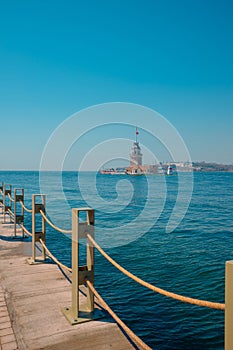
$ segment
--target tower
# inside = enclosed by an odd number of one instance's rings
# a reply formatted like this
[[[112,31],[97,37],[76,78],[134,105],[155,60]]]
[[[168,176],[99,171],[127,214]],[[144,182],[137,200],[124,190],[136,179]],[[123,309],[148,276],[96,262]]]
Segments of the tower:
[[[130,158],[130,166],[134,167],[141,166],[142,164],[142,156],[141,149],[138,142],[137,137],[139,133],[136,127],[136,138],[131,149]]]

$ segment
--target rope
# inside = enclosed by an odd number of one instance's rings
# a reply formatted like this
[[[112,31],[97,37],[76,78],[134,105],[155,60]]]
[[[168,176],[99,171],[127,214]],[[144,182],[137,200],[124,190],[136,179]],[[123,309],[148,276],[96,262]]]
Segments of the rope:
[[[39,240],[42,246],[45,250],[47,254],[56,264],[62,268],[64,268],[68,270],[70,272],[72,272],[72,269],[58,261],[56,257],[52,254],[45,244],[41,238],[40,240]]]
[[[119,270],[127,276],[129,277],[143,286],[153,291],[163,295],[180,301],[185,303],[189,303],[195,305],[205,307],[222,310],[225,310],[225,304],[206,301],[183,296],[175,293],[169,292],[165,290],[155,286],[141,279],[128,271],[111,258],[94,240],[89,234],[87,236],[90,241],[105,258],[113,265]]]
[[[8,196],[11,202],[14,202],[14,200],[11,195],[11,194],[8,193]]]
[[[62,233],[72,233],[72,230],[68,230],[62,229],[54,225],[46,216],[42,210],[40,210],[40,212],[45,221],[53,228],[58,231]]]
[[[19,202],[24,210],[30,213],[32,213],[32,209],[27,209],[29,208],[25,207],[24,203],[21,201],[19,201]]]
[[[20,224],[20,226],[26,234],[32,237],[32,233],[31,233],[27,230],[23,224]]]
[[[147,350],[151,350],[151,348],[146,344],[129,328],[114,312],[107,304],[104,300],[95,289],[90,281],[86,280],[86,284],[97,298],[102,305],[105,309],[105,310],[109,312],[109,313],[120,326],[130,337],[135,342],[143,349]]]
[[[14,217],[14,214],[11,209],[8,209],[7,211],[11,217]]]

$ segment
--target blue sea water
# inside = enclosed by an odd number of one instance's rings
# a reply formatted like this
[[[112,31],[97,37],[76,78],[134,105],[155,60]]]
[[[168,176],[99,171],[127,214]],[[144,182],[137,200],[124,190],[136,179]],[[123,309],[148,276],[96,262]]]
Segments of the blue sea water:
[[[148,282],[172,292],[195,298],[219,302],[224,302],[225,261],[233,259],[233,231],[232,214],[233,192],[233,173],[195,173],[193,194],[188,211],[178,227],[171,233],[166,233],[166,226],[174,206],[178,190],[178,176],[163,177],[155,176],[151,181],[157,199],[166,184],[166,199],[160,215],[156,212],[156,205],[161,205],[161,201],[155,201],[148,215],[158,217],[148,231],[125,244],[106,248],[107,253],[125,268]],[[224,312],[182,303],[154,293],[126,277],[107,262],[100,254],[96,251],[95,287],[112,308],[133,331],[154,349],[187,349],[191,350],[200,349],[224,349]],[[101,228],[115,227],[120,236],[115,233],[116,239],[121,240],[131,234],[127,229],[127,225],[138,217],[147,203],[148,185],[146,178],[142,176],[138,177],[102,175],[96,175],[96,188],[93,189],[93,174],[88,173],[82,174],[85,190],[85,201],[78,185],[78,173],[65,171],[62,175],[62,183],[68,207],[82,207],[87,205],[86,200],[92,198],[98,209],[95,213],[96,226],[99,231],[95,239],[99,242],[106,243],[101,234]],[[64,202],[60,198],[57,184],[60,173],[53,172],[46,174],[49,191],[47,200],[53,219],[67,229],[71,227],[70,218],[64,209]],[[25,205],[31,207],[31,195],[40,191],[38,172],[13,172],[1,171],[0,181],[25,188]],[[47,243],[51,251],[64,263],[70,265],[71,241],[69,237],[59,233],[48,227],[47,232]],[[147,225],[148,217],[143,215],[134,229],[140,233]],[[119,194],[128,201],[125,207],[116,202],[116,210],[114,211],[114,202]],[[101,200],[108,201],[113,210],[108,212],[102,206]],[[30,229],[31,216],[27,213],[24,225]],[[119,180],[122,187],[118,189]]]

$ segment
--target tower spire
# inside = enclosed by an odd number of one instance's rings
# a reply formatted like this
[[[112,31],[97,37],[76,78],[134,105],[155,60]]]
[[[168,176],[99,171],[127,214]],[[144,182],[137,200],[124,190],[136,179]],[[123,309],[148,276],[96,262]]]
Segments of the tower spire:
[[[137,141],[137,137],[139,133],[138,130],[137,126],[136,129],[136,143]]]
[[[130,166],[135,167],[141,166],[142,164],[142,155],[140,146],[138,141],[138,137],[139,131],[138,133],[138,129],[136,126],[135,137],[135,142],[133,144],[130,155]]]

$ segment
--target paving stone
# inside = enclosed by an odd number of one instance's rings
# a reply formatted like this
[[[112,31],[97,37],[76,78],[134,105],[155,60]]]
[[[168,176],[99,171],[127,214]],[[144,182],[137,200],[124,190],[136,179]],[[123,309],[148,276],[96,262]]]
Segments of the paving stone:
[[[5,343],[7,344],[2,344],[2,350],[17,350],[18,348],[16,342],[14,341],[15,342]]]
[[[1,329],[0,332],[0,337],[7,335],[13,334],[13,332],[12,327],[8,327],[10,328]]]
[[[8,315],[6,316],[2,316],[2,318],[0,314],[0,324],[7,322],[10,322],[10,319]]]
[[[3,329],[11,327],[11,323],[9,322],[3,322],[5,323],[0,323],[0,330]]]
[[[13,342],[15,341],[15,337],[13,333],[11,334],[5,335],[1,337],[1,343],[2,345],[8,343]]]

